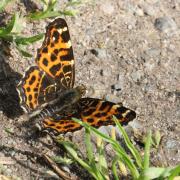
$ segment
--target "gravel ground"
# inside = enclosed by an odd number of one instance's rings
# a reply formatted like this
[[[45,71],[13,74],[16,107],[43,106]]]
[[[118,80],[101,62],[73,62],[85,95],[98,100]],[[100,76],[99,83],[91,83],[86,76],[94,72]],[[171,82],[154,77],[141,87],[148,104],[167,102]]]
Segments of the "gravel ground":
[[[179,139],[180,135],[179,119],[180,119],[179,107],[180,85],[179,81],[180,77],[180,28],[180,4],[178,0],[142,0],[136,1],[130,0],[126,1],[114,0],[99,0],[83,4],[76,9],[80,12],[74,17],[65,17],[69,26],[76,62],[76,85],[84,83],[87,87],[87,96],[102,98],[115,102],[123,102],[124,105],[136,111],[138,117],[128,125],[140,131],[159,130],[163,136],[161,144],[162,148],[152,163],[157,165],[170,166],[177,165],[180,161],[180,143]],[[27,139],[28,135],[33,131],[32,127],[25,128],[20,125],[23,120],[22,112],[18,106],[17,94],[13,93],[15,91],[14,84],[18,82],[25,69],[34,63],[33,59],[23,58],[11,44],[11,51],[12,57],[1,56],[0,73],[1,90],[0,93],[1,110],[0,115],[1,124],[0,129],[0,164],[4,164],[5,172],[6,175],[13,175],[22,179],[44,179],[44,173],[49,172],[42,159],[34,156],[31,152],[44,152],[51,150],[52,155],[58,153],[49,136]],[[30,36],[45,31],[45,27],[51,20],[44,20],[39,22],[32,22],[22,23],[23,31],[23,36]],[[71,134],[73,141],[83,146],[83,130]],[[24,14],[27,13],[23,4],[17,3],[14,7],[9,6],[5,11],[9,12],[20,9]],[[33,45],[29,46],[29,52],[35,54],[38,47],[40,47],[42,42],[39,42]],[[75,174],[81,174],[81,179],[85,179],[85,174],[80,171]],[[9,129],[13,134],[7,133],[4,129]],[[9,69],[5,74],[4,69]],[[108,130],[109,126],[104,130]]]

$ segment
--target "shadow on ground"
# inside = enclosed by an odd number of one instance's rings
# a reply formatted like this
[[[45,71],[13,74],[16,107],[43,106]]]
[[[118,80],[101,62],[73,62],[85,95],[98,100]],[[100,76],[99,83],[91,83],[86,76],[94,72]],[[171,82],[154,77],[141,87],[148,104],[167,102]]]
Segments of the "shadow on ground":
[[[23,114],[23,112],[20,106],[19,101],[18,92],[17,94],[16,86],[20,79],[21,79],[21,75],[13,70],[11,68],[7,62],[8,57],[6,57],[1,51],[0,54],[0,111],[4,111],[2,112],[9,118],[13,118],[18,117]]]

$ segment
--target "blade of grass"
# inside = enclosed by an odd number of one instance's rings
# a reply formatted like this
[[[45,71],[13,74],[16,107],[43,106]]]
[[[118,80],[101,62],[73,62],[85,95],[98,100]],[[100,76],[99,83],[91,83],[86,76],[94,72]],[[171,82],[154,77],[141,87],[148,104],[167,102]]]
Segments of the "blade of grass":
[[[17,36],[15,40],[15,43],[19,45],[19,44],[24,45],[28,45],[33,43],[42,39],[44,35],[42,32],[41,34],[30,37],[23,37]]]
[[[0,28],[0,37],[3,37],[9,34],[12,30],[15,25],[17,16],[17,14],[14,14],[11,20],[7,25],[5,28]]]
[[[138,167],[142,169],[142,160],[141,156],[138,151],[135,147],[131,142],[127,134],[123,128],[120,124],[115,116],[113,116],[113,120],[114,120],[119,130],[122,134],[125,141],[126,145],[131,152],[136,161],[136,162],[138,166]]]
[[[73,0],[69,1],[66,5],[66,7],[71,6],[79,5],[83,3],[81,0]]]
[[[32,57],[32,55],[25,50],[19,45],[16,46],[16,47],[21,54],[25,57]]]
[[[78,156],[76,150],[75,151],[71,145],[69,145],[71,144],[64,141],[62,142],[63,141],[59,141],[57,140],[58,143],[62,144],[67,151],[76,162],[77,162],[85,169],[95,178],[96,178],[96,175],[92,170],[91,166],[87,165],[89,164],[87,163],[80,158]]]
[[[150,151],[152,139],[151,138],[152,135],[151,130],[148,134],[145,145],[145,151],[143,163],[143,169],[145,169],[149,168],[149,165]]]
[[[91,140],[90,133],[88,129],[86,129],[85,132],[85,141],[87,153],[87,156],[89,160],[90,164],[95,164],[95,162],[92,149],[93,149],[92,146]]]
[[[173,180],[175,177],[176,176],[180,176],[180,164],[178,165],[170,171],[170,173],[169,180]]]
[[[168,168],[154,167],[149,167],[151,168],[147,168],[144,172],[144,177],[145,177],[147,178],[145,179],[156,179],[156,178],[160,179],[164,179],[168,177],[169,176],[172,169],[173,168]],[[142,179],[144,180],[145,178]]]
[[[101,173],[101,169],[99,169],[96,165],[95,157],[93,153],[93,148],[92,146],[90,133],[89,129],[86,129],[85,132],[85,141],[87,153],[87,158],[88,156],[90,166],[92,169],[92,170],[95,174],[97,179],[103,179],[101,180],[105,179],[104,174]]]
[[[112,164],[112,169],[113,175],[115,180],[119,180],[117,170],[116,164],[118,163],[119,159],[120,158],[116,155],[113,159]]]
[[[147,174],[146,173],[146,172],[149,167],[150,150],[151,145],[152,141],[151,136],[151,130],[148,134],[147,139],[146,137],[145,149],[143,161],[143,167],[140,177],[140,179],[147,180],[149,180],[149,178]]]
[[[53,159],[52,160],[59,164],[66,164],[67,165],[72,164],[73,161],[70,159],[65,157],[55,156],[51,158]]]
[[[104,147],[102,139],[99,137],[97,137],[97,146],[98,162],[97,167],[100,171],[103,176],[106,180],[109,180],[108,170],[108,166],[106,161]]]

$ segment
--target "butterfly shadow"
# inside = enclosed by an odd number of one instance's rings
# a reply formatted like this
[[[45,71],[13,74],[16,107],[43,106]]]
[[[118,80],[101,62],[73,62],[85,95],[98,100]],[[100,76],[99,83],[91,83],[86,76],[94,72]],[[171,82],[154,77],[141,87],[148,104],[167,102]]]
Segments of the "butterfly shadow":
[[[13,70],[9,65],[6,60],[9,58],[1,52],[0,53],[0,111],[2,111],[4,115],[5,115],[9,118],[15,119],[14,118],[18,117],[23,114],[23,112],[20,106],[19,101],[18,93],[16,89],[16,85],[19,81],[21,78],[23,76]]]

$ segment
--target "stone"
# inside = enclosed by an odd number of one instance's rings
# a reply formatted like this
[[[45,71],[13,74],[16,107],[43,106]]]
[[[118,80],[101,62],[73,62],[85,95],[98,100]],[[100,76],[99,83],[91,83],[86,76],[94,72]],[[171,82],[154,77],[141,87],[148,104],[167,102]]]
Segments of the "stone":
[[[137,70],[139,71],[135,71],[131,73],[131,76],[134,82],[139,82],[142,77],[144,74],[142,70]]]
[[[154,25],[156,29],[162,32],[166,33],[170,31],[175,31],[177,28],[176,22],[170,17],[159,17],[161,18],[157,18],[155,21]]]
[[[142,6],[145,16],[146,15],[152,16],[155,15],[155,7],[154,9],[153,5],[145,4]]]
[[[144,16],[144,13],[142,9],[138,7],[136,8],[135,9],[135,13],[134,11],[135,15],[141,16]]]
[[[91,49],[90,52],[97,57],[103,59],[107,57],[107,54],[105,49],[95,48],[96,49]]]
[[[113,14],[114,10],[114,8],[113,4],[109,1],[105,1],[105,2],[101,4],[100,9],[105,13],[103,14],[109,15]]]

